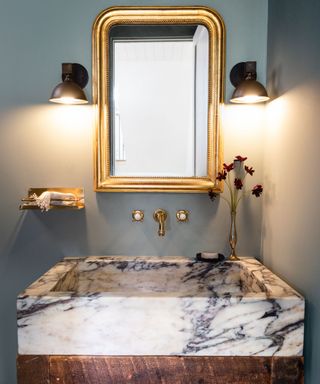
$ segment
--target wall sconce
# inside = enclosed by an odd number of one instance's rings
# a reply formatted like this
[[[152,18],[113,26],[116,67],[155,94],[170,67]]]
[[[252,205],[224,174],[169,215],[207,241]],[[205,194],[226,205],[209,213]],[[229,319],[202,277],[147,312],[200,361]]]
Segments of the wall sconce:
[[[230,102],[235,103],[255,103],[264,102],[270,99],[264,86],[256,80],[257,76],[256,71],[256,61],[249,61],[247,62],[241,62],[235,65],[232,69],[230,73],[230,80],[233,85],[236,89],[234,91],[230,100]]]
[[[88,100],[83,89],[87,84],[89,77],[86,69],[82,65],[75,63],[62,63],[62,83],[58,84],[54,89],[49,100],[50,102],[66,104],[84,104],[88,103]]]

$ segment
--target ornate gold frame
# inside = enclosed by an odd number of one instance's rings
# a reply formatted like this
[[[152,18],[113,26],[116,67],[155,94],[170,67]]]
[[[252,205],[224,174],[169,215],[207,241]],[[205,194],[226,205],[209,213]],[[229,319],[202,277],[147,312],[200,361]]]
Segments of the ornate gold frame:
[[[106,9],[99,14],[94,22],[92,39],[93,59],[92,65],[93,69],[93,99],[96,117],[96,132],[94,145],[95,151],[95,176],[94,183],[95,191],[102,192],[206,192],[210,189],[218,193],[222,191],[222,183],[216,180],[216,175],[222,164],[222,141],[219,124],[220,106],[223,101],[225,53],[225,32],[223,20],[217,12],[209,8],[200,6],[188,7],[169,6],[163,7],[114,7]],[[109,107],[109,78],[108,35],[111,27],[120,24],[200,24],[206,26],[209,32],[209,86],[208,109],[208,164],[206,177],[120,177],[110,175],[110,145],[109,140],[110,134]]]

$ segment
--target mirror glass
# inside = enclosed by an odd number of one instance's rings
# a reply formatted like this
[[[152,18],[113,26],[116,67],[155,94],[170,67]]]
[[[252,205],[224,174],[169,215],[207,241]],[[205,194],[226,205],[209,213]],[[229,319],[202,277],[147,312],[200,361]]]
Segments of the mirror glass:
[[[207,28],[202,25],[118,25],[111,28],[109,35],[110,76],[111,80],[109,93],[111,110],[111,133],[110,137],[111,159],[111,176],[145,177],[151,176],[160,177],[202,177],[207,175],[207,137],[208,115],[208,74],[209,36]]]

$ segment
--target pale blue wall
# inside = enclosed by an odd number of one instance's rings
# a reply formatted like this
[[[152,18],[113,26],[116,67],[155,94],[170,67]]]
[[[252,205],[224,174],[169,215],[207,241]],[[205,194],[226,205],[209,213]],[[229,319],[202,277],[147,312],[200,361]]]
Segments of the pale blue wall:
[[[133,4],[129,1],[120,3],[97,0],[0,0],[0,8],[0,151],[1,155],[0,168],[0,290],[1,294],[0,341],[0,384],[11,384],[15,382],[16,329],[15,302],[16,294],[65,255],[113,254],[186,255],[192,257],[200,249],[226,251],[229,220],[226,206],[217,202],[212,204],[205,195],[177,194],[94,194],[93,188],[92,127],[90,107],[71,108],[48,105],[46,101],[54,85],[59,82],[61,61],[79,62],[91,70],[91,26],[96,15],[107,6]],[[259,78],[265,82],[267,29],[267,0],[206,0],[198,3],[218,9],[225,21],[227,33],[227,73],[237,61],[257,59]],[[226,162],[237,154],[248,155],[254,167],[261,171],[262,128],[261,115],[263,110],[227,107],[224,127],[226,144],[225,148]],[[18,211],[19,200],[31,186],[84,186],[86,193],[86,210],[78,212],[50,212],[46,214]],[[260,255],[261,202],[258,198],[243,205],[239,217],[239,254]],[[158,238],[152,212],[159,207],[167,209],[171,215],[167,236],[163,239]],[[185,208],[191,211],[190,224],[177,224],[174,218],[175,210]],[[131,224],[130,213],[133,208],[146,210],[145,224]],[[164,4],[194,5],[194,1],[139,1],[143,5]],[[232,90],[227,79],[227,96]]]
[[[266,128],[265,147],[265,177],[266,193],[264,197],[262,246],[264,263],[297,288],[306,298],[305,352],[306,384],[318,384],[320,380],[320,289],[319,285],[320,267],[320,206],[319,202],[320,190],[319,176],[320,130],[319,116],[320,94],[320,73],[319,69],[320,57],[320,4],[319,0],[308,0],[302,2],[298,0],[269,0],[268,49],[268,87],[274,97],[267,109],[268,124]]]

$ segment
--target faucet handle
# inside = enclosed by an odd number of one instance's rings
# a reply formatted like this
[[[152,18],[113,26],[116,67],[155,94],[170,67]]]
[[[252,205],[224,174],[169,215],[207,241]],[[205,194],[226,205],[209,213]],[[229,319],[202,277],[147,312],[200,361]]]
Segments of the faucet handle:
[[[143,222],[144,218],[144,211],[140,210],[133,210],[132,213],[132,221],[135,222]]]
[[[189,211],[185,210],[178,210],[176,213],[176,217],[178,222],[187,222],[189,218]]]

